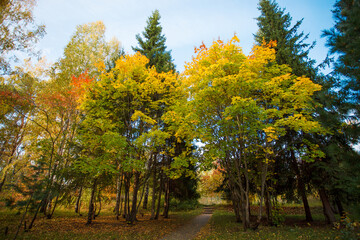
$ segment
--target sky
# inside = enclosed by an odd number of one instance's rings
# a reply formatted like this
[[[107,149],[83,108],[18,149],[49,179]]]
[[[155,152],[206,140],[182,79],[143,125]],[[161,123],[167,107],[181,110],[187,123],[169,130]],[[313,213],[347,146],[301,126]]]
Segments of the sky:
[[[245,54],[249,53],[254,43],[254,35],[258,28],[255,18],[260,15],[257,0],[100,0],[38,0],[34,12],[35,21],[39,24],[45,24],[47,33],[38,45],[49,62],[55,62],[62,56],[64,48],[74,33],[77,25],[103,20],[106,27],[106,37],[109,41],[114,36],[120,41],[126,53],[133,54],[131,46],[137,46],[136,35],[142,33],[146,25],[146,21],[155,9],[159,10],[161,17],[160,21],[166,40],[167,50],[171,50],[171,54],[178,71],[183,71],[185,62],[189,62],[194,54],[194,47],[200,46],[203,42],[207,45],[220,38],[225,41],[230,40],[236,33],[240,40],[240,44]],[[309,34],[308,44],[315,40],[317,43],[310,56],[320,62],[325,59],[328,50],[325,46],[325,39],[320,37],[323,30],[331,28],[334,24],[331,13],[335,0],[277,0],[279,6],[289,12],[294,22],[303,18],[303,22],[299,30]]]

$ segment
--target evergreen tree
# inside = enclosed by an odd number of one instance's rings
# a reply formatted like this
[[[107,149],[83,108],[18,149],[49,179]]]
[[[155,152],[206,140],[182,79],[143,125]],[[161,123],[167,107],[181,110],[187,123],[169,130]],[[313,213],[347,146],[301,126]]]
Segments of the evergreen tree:
[[[276,52],[276,62],[279,64],[284,64],[288,65],[296,76],[305,76],[319,83],[317,72],[314,66],[315,61],[308,56],[315,43],[309,44],[305,42],[308,38],[308,34],[297,33],[303,19],[299,20],[292,26],[291,22],[292,20],[290,14],[285,12],[285,9],[281,9],[275,1],[269,0],[259,0],[259,8],[261,15],[257,18],[259,29],[255,37],[256,43],[260,45],[264,41],[268,42],[270,41],[277,41]],[[286,135],[279,139],[279,148],[283,148],[283,146],[287,146],[282,155],[277,158],[278,163],[274,166],[278,176],[281,173],[282,178],[277,181],[273,194],[285,194],[288,196],[293,196],[293,188],[289,189],[287,185],[292,182],[297,182],[297,191],[303,202],[307,221],[312,221],[312,217],[306,196],[306,185],[305,166],[304,162],[300,161],[295,158],[296,153],[294,152],[298,145],[303,144],[304,137],[301,133],[293,131],[288,131]],[[320,95],[317,92],[316,96]]]
[[[280,64],[288,64],[292,69],[294,74],[298,76],[304,75],[322,86],[322,90],[315,94],[314,98],[318,104],[317,110],[314,116],[331,134],[320,135],[318,134],[304,134],[300,132],[289,132],[281,139],[279,139],[279,147],[287,146],[287,150],[284,150],[282,158],[277,160],[284,162],[284,166],[289,166],[296,179],[298,186],[298,192],[302,199],[306,210],[306,190],[305,186],[310,180],[318,189],[324,204],[324,212],[329,222],[334,220],[333,214],[330,206],[326,206],[328,195],[334,200],[346,201],[349,197],[349,190],[354,183],[349,184],[347,180],[350,175],[355,182],[354,171],[346,167],[358,157],[350,145],[355,143],[354,134],[354,126],[344,125],[349,109],[349,105],[344,100],[344,92],[340,92],[336,90],[335,79],[330,76],[325,76],[314,66],[315,62],[308,55],[314,44],[308,44],[304,42],[309,36],[297,32],[303,20],[296,21],[295,25],[291,26],[291,16],[278,6],[275,1],[267,0],[260,0],[259,7],[261,14],[257,19],[258,21],[259,31],[255,38],[258,44],[264,41],[277,40],[276,55],[276,61]],[[317,144],[326,155],[322,160],[311,164],[307,164],[303,162],[295,156],[299,156],[301,146],[306,146],[309,150],[312,144]],[[307,221],[311,220],[311,215],[309,209],[306,212]],[[350,159],[345,156],[352,156]]]
[[[162,72],[175,71],[175,66],[172,61],[171,55],[171,51],[166,51],[165,43],[166,39],[164,35],[162,35],[162,28],[159,21],[161,17],[158,10],[155,10],[152,14],[147,21],[147,25],[144,32],[142,34],[144,39],[138,34],[136,38],[139,44],[139,47],[133,47],[133,51],[139,51],[141,54],[146,56],[150,61],[148,65],[150,67],[155,66],[157,71],[158,72]]]
[[[354,92],[358,102],[359,101],[360,79],[360,51],[359,47],[360,43],[360,32],[359,28],[360,24],[360,0],[338,0],[334,6],[333,14],[335,21],[335,26],[329,30],[323,31],[323,36],[327,38],[327,46],[330,47],[330,53],[335,54],[333,53],[340,54],[335,64],[335,72],[341,74],[346,78],[342,85],[346,90],[350,90],[353,92],[349,96],[351,102]]]
[[[315,74],[313,66],[314,60],[310,59],[308,55],[310,51],[316,43],[309,44],[304,42],[308,39],[308,34],[306,35],[302,32],[298,34],[298,30],[303,20],[296,21],[295,25],[291,26],[291,21],[292,19],[289,13],[285,13],[285,9],[281,9],[275,1],[267,0],[260,0],[258,9],[260,10],[261,14],[257,19],[257,23],[259,27],[258,33],[254,35],[256,41],[260,46],[264,39],[267,43],[271,40],[277,40],[276,53],[276,60],[278,64],[286,64],[291,67],[293,73],[297,76],[302,76],[304,75],[313,79]]]
[[[360,43],[360,33],[359,29],[360,23],[360,0],[338,0],[334,6],[333,14],[335,21],[335,26],[329,30],[323,31],[323,37],[327,37],[327,45],[330,49],[330,54],[338,54],[338,58],[335,62],[334,67],[335,85],[337,90],[338,102],[334,110],[341,114],[342,131],[344,134],[335,131],[332,139],[331,146],[329,143],[329,155],[332,160],[332,166],[337,165],[336,172],[330,181],[335,186],[332,190],[337,196],[336,201],[339,202],[338,207],[341,211],[342,207],[340,202],[344,202],[348,205],[355,205],[359,213],[360,192],[358,187],[360,182],[360,178],[357,173],[360,171],[359,154],[351,147],[359,142],[359,123],[358,125],[359,112],[358,103],[360,99],[360,51],[358,47]],[[336,163],[335,159],[341,159]],[[331,168],[324,165],[323,168]]]

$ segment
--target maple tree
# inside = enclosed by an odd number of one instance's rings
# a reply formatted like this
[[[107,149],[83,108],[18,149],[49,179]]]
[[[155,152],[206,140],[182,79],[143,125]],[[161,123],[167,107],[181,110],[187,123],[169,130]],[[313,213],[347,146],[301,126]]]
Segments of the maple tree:
[[[95,82],[85,96],[82,107],[85,114],[85,118],[82,123],[80,138],[83,146],[82,157],[77,164],[78,168],[89,176],[92,176],[95,188],[97,178],[108,173],[116,173],[118,165],[125,174],[125,180],[128,184],[134,178],[132,206],[130,211],[130,201],[128,197],[126,205],[128,209],[126,213],[126,219],[131,223],[135,221],[137,210],[139,188],[149,177],[148,169],[157,160],[153,154],[159,146],[164,145],[169,134],[161,130],[158,124],[161,116],[154,114],[165,104],[171,104],[175,99],[174,91],[177,84],[176,73],[157,73],[155,68],[147,68],[148,59],[140,54],[122,56],[116,63],[116,66],[108,72],[102,74],[99,81]],[[153,95],[162,95],[161,99],[155,99]],[[158,154],[158,157],[165,158],[164,154]],[[128,187],[125,193],[129,197]],[[89,213],[89,223],[91,222]]]
[[[286,133],[286,129],[290,128],[295,131],[316,132],[323,131],[318,122],[314,121],[311,114],[314,108],[311,95],[322,88],[305,77],[299,77],[292,75],[289,67],[276,64],[275,57],[274,42],[254,47],[250,56],[245,56],[237,45],[238,40],[236,36],[226,44],[220,40],[215,42],[208,49],[204,44],[196,50],[196,55],[191,62],[185,66],[184,77],[185,86],[190,92],[190,99],[187,104],[185,119],[193,124],[191,131],[196,132],[196,136],[205,144],[205,156],[209,159],[218,159],[221,167],[225,169],[234,204],[242,214],[244,229],[250,227],[249,206],[250,181],[258,179],[260,183],[258,187],[259,197],[263,199],[265,181],[268,176],[268,169],[277,153],[273,147],[277,139]],[[321,152],[314,149],[312,158],[321,156]],[[241,213],[237,212],[238,221]],[[261,219],[261,206],[259,217]]]

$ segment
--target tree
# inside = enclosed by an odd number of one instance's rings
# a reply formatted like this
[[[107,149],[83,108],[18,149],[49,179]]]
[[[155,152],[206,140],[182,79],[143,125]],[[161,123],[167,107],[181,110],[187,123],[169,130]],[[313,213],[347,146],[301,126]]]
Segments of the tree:
[[[309,58],[308,54],[314,44],[311,45],[304,43],[308,36],[302,33],[298,34],[298,30],[301,24],[302,20],[296,22],[295,26],[291,26],[291,19],[290,14],[279,8],[278,4],[274,1],[266,0],[259,1],[259,8],[261,15],[257,19],[258,21],[259,31],[255,38],[260,45],[264,38],[266,41],[273,40],[277,41],[276,54],[276,61],[280,64],[286,64],[292,68],[294,74],[300,76],[304,75],[310,78],[316,83],[321,85],[322,89],[313,95],[313,99],[317,102],[316,107],[316,120],[320,122],[323,127],[327,129],[327,134],[306,134],[302,132],[298,132],[290,131],[278,141],[278,147],[282,149],[284,145],[288,146],[278,158],[284,164],[278,164],[276,171],[286,171],[290,173],[286,181],[290,182],[296,179],[297,185],[297,192],[303,202],[307,221],[311,221],[312,219],[310,210],[306,195],[306,185],[310,183],[318,189],[323,201],[324,212],[327,219],[332,219],[331,222],[335,219],[327,200],[328,196],[344,201],[348,194],[344,194],[344,190],[349,188],[349,184],[342,184],[350,181],[344,180],[350,175],[354,175],[344,168],[348,161],[355,161],[347,158],[345,152],[353,156],[357,155],[351,150],[351,145],[356,143],[356,136],[357,129],[348,113],[351,108],[349,105],[347,94],[332,76],[326,76],[320,72],[320,68],[314,66],[315,61]],[[307,157],[301,154],[303,147],[310,149],[312,144],[318,145],[323,153],[325,153],[324,157],[320,160],[310,164],[303,160],[300,156]],[[280,188],[281,183],[277,181],[277,191],[293,191],[292,189],[284,188]],[[283,167],[292,166],[287,170]],[[342,152],[345,154],[334,154]],[[323,180],[328,178],[328,182]]]
[[[17,60],[16,56],[13,52],[20,51],[30,53],[35,53],[33,46],[45,33],[45,25],[36,25],[34,19],[32,12],[36,2],[36,0],[2,0],[0,3],[0,54],[1,52],[0,61],[0,70],[1,74],[5,74],[9,73],[11,69],[10,64],[11,60]]]
[[[166,47],[165,43],[166,39],[164,35],[162,35],[162,28],[160,25],[160,15],[158,10],[155,10],[152,14],[147,21],[147,25],[144,32],[142,33],[144,40],[139,34],[135,36],[140,46],[136,47],[132,47],[134,51],[137,51],[146,56],[149,60],[148,67],[155,67],[159,73],[164,72],[175,72],[175,66],[172,61],[171,55],[171,51],[166,51]],[[169,199],[170,184],[170,180],[167,175],[166,177],[163,173],[159,168],[161,164],[167,165],[168,168],[171,163],[173,159],[166,159],[165,162],[153,165],[153,176],[155,177],[158,171],[159,172],[158,177],[160,179],[165,178],[162,180],[166,183],[165,196],[165,201],[164,205],[169,207]],[[154,199],[157,192],[161,195],[162,189],[161,187],[157,188],[153,188],[153,200],[152,209],[155,205]],[[164,109],[167,107],[166,104],[162,104],[162,106],[156,114],[156,115],[160,116],[164,114]],[[172,136],[167,142],[168,147],[172,145],[177,145],[171,141],[175,139]],[[164,97],[160,95],[155,95],[154,100],[156,101]],[[159,123],[160,128],[165,131],[166,125],[162,123]],[[159,182],[155,179],[153,179],[153,184],[154,186]],[[146,194],[144,203],[147,203],[148,194]],[[166,210],[164,215],[168,215]],[[157,152],[161,152],[160,148]],[[169,209],[166,206],[165,209]],[[156,218],[155,214],[153,217]],[[154,212],[154,209],[151,211]]]
[[[120,43],[115,38],[110,41],[106,41],[105,36],[105,26],[103,22],[99,21],[86,24],[78,25],[69,42],[64,49],[63,57],[54,65],[50,81],[53,89],[57,89],[58,93],[65,99],[72,98],[72,107],[67,108],[62,112],[56,113],[60,115],[65,111],[72,116],[67,119],[68,126],[65,130],[70,134],[71,132],[71,138],[66,139],[66,150],[71,146],[77,146],[71,141],[74,141],[81,119],[80,115],[82,111],[79,111],[78,106],[84,92],[83,84],[96,77],[99,77],[103,63],[107,61],[109,69],[115,59],[117,54],[121,54]],[[73,188],[82,190],[83,178],[82,174],[75,174],[71,182],[68,181],[69,185],[74,184]],[[82,191],[79,191],[78,199],[76,207],[78,210]],[[78,148],[74,147],[72,157],[76,157]]]
[[[335,73],[340,74],[344,77],[340,86],[346,90],[351,90],[350,94],[347,97],[350,102],[354,101],[358,102],[360,97],[359,93],[360,87],[360,51],[358,47],[360,42],[358,26],[360,25],[360,0],[338,0],[334,6],[333,14],[335,21],[335,26],[329,30],[325,30],[322,36],[327,38],[327,45],[330,49],[330,54],[338,54],[338,56],[334,66]]]
[[[292,19],[289,13],[285,13],[285,9],[281,9],[274,0],[259,0],[259,8],[261,15],[257,18],[256,18],[259,29],[257,34],[255,34],[255,40],[258,45],[261,45],[263,41],[269,42],[270,41],[276,41],[277,44],[275,48],[276,52],[276,62],[279,64],[285,64],[289,65],[294,75],[300,76],[304,75],[314,80],[314,67],[313,69],[314,60],[310,59],[308,55],[310,51],[316,43],[308,44],[304,42],[308,39],[308,34],[306,35],[302,32],[298,34],[298,30],[303,20],[297,21],[292,27],[291,24]]]
[[[70,82],[72,76],[78,77],[82,73],[87,72],[91,78],[97,74],[99,65],[107,60],[111,61],[116,55],[121,53],[120,45],[119,41],[115,38],[108,42],[105,40],[105,26],[102,21],[98,21],[86,24],[78,25],[75,32],[72,36],[70,41],[64,49],[64,56],[57,64],[60,71],[59,77],[62,77],[62,81]]]
[[[336,59],[333,66],[334,70],[332,73],[334,90],[333,105],[330,109],[332,113],[336,112],[339,116],[335,119],[336,114],[329,115],[323,120],[334,126],[339,131],[334,131],[334,135],[327,143],[327,165],[317,165],[323,172],[323,177],[329,180],[322,186],[326,195],[329,194],[336,203],[340,213],[345,214],[343,204],[358,206],[360,199],[359,189],[355,186],[359,185],[360,180],[357,174],[360,167],[358,163],[359,155],[358,151],[354,150],[353,146],[359,143],[359,123],[358,125],[359,114],[360,84],[359,73],[360,52],[357,46],[359,43],[359,34],[358,27],[360,23],[360,1],[337,0],[334,6],[333,15],[336,24],[333,28],[324,31],[322,36],[327,38],[327,45],[330,49],[330,54],[337,54]],[[328,221],[332,216],[327,216]]]
[[[152,15],[147,21],[147,25],[144,32],[142,34],[144,38],[143,40],[140,35],[136,35],[136,38],[139,44],[139,47],[133,47],[133,51],[138,51],[142,54],[146,56],[149,60],[148,66],[150,67],[155,66],[158,72],[162,72],[175,71],[175,65],[173,64],[170,51],[166,51],[165,43],[166,39],[164,35],[162,35],[162,28],[160,25],[160,15],[158,10],[155,10]]]
[[[117,173],[119,166],[125,177],[125,196],[126,220],[131,223],[135,222],[138,208],[140,186],[146,183],[150,175],[151,170],[156,161],[166,158],[165,153],[157,153],[158,149],[164,149],[165,141],[170,135],[161,129],[160,122],[161,115],[156,115],[164,105],[171,105],[176,99],[177,74],[171,72],[167,73],[158,73],[155,68],[147,68],[148,59],[139,53],[123,56],[116,62],[116,66],[109,71],[101,74],[99,80],[95,81],[85,96],[82,106],[85,117],[81,125],[81,133],[79,139],[83,147],[82,156],[76,164],[78,169],[85,174],[93,184],[93,193],[100,179]],[[133,192],[131,205],[129,187],[133,178]],[[89,207],[89,219],[87,223],[91,223],[91,213],[93,209]],[[163,96],[159,100],[153,96]]]
[[[249,213],[250,203],[250,182],[258,182],[256,190],[262,203],[264,193],[265,181],[269,177],[268,170],[275,158],[282,151],[277,151],[274,147],[277,140],[286,133],[287,129],[308,132],[321,132],[322,129],[318,122],[314,121],[311,115],[314,109],[311,97],[315,91],[321,90],[321,86],[313,83],[309,78],[292,75],[289,66],[275,64],[275,50],[271,47],[277,45],[273,42],[259,46],[255,46],[250,56],[245,56],[237,45],[238,40],[236,36],[226,44],[219,39],[208,49],[204,44],[196,51],[196,55],[193,59],[185,68],[184,77],[184,87],[189,90],[188,103],[180,120],[185,122],[185,127],[196,133],[195,137],[201,140],[205,144],[204,151],[205,158],[211,161],[217,160],[226,173],[236,215],[239,221],[241,212],[244,230],[251,226]],[[322,154],[314,147],[311,158],[314,158]],[[259,207],[259,223],[261,219],[261,206]],[[184,130],[180,127],[179,132]]]
[[[6,78],[7,79],[0,77],[0,103],[2,107],[0,113],[0,160],[0,194],[8,177],[8,172],[12,171],[14,173],[19,170],[16,166],[25,164],[19,164],[21,152],[21,148],[24,148],[23,141],[24,137],[30,132],[28,128],[29,122],[28,118],[32,117],[34,108],[33,100],[34,100],[37,90],[37,86],[39,79],[31,72],[26,69],[19,67],[16,70],[10,77]]]
[[[263,40],[268,41],[277,41],[276,52],[276,62],[279,64],[285,64],[289,66],[294,74],[298,76],[304,76],[308,77],[317,83],[322,85],[322,90],[314,94],[314,99],[324,105],[319,105],[316,111],[322,115],[326,113],[321,109],[326,106],[325,100],[330,93],[331,84],[314,66],[315,62],[308,55],[315,43],[309,44],[305,42],[308,38],[308,34],[306,35],[302,32],[298,34],[298,30],[303,20],[297,21],[292,27],[291,22],[292,19],[289,13],[285,13],[285,9],[281,9],[275,1],[271,0],[262,0],[258,2],[261,14],[257,19],[257,23],[259,27],[258,33],[254,37],[259,46]],[[287,171],[282,166],[291,166],[288,172],[290,172],[286,181],[293,181],[289,179],[296,177],[297,192],[303,203],[307,221],[312,221],[312,217],[306,195],[306,183],[305,179],[310,179],[306,176],[305,163],[301,159],[297,158],[299,146],[304,144],[305,135],[300,132],[288,131],[286,135],[281,138],[278,142],[279,148],[286,144],[288,149],[284,150],[283,155],[279,156],[278,160],[289,163],[285,164],[277,164],[277,169],[273,169],[276,171]],[[277,191],[293,191],[293,189],[285,188],[280,189],[281,182],[278,186]]]

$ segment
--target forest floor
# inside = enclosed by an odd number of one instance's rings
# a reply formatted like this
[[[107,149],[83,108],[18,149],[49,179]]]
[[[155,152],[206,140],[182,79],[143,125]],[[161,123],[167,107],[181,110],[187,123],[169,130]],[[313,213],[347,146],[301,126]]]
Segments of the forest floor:
[[[196,216],[202,214],[202,208],[194,210],[177,212],[170,212],[170,218],[166,219],[160,216],[158,220],[150,220],[150,215],[146,213],[137,215],[138,221],[132,225],[127,224],[123,218],[117,220],[111,211],[101,213],[90,226],[85,224],[87,219],[86,214],[80,216],[67,209],[61,209],[56,211],[52,219],[46,219],[44,215],[39,215],[33,228],[28,232],[24,232],[23,227],[21,228],[20,233],[17,239],[46,240],[88,239],[94,239],[99,240],[106,239],[143,240],[157,240],[171,233],[176,229],[184,225]],[[0,210],[0,239],[13,239],[18,225],[22,216],[13,211],[6,211]],[[8,228],[8,233],[5,237],[5,229]],[[28,218],[26,223],[30,223],[30,218]]]
[[[225,205],[217,205],[214,210],[211,209],[204,212],[201,207],[195,210],[187,211],[171,212],[169,220],[161,217],[157,220],[149,220],[150,216],[146,213],[138,215],[138,221],[132,225],[128,225],[124,219],[117,220],[111,211],[104,211],[95,219],[91,225],[86,225],[86,214],[80,216],[74,213],[73,210],[61,209],[57,210],[52,219],[46,219],[44,215],[39,215],[34,227],[28,232],[23,232],[23,226],[17,239],[49,239],[53,240],[62,239],[94,239],[98,240],[109,239],[125,239],[137,240],[148,239],[152,240],[159,239],[194,239],[198,240],[207,239],[282,239],[286,240],[297,239],[360,239],[358,226],[354,231],[344,227],[337,228],[326,224],[325,223],[321,207],[311,207],[314,222],[308,223],[304,220],[304,216],[302,207],[296,206],[283,206],[281,213],[284,221],[278,227],[261,224],[257,230],[249,230],[244,233],[241,223],[236,222],[231,206]],[[13,211],[5,210],[0,210],[0,239],[13,239],[20,219],[21,215]],[[255,207],[250,210],[254,216],[259,208]],[[8,232],[5,237],[5,229],[8,228]],[[28,218],[26,223],[30,223],[30,218]]]

